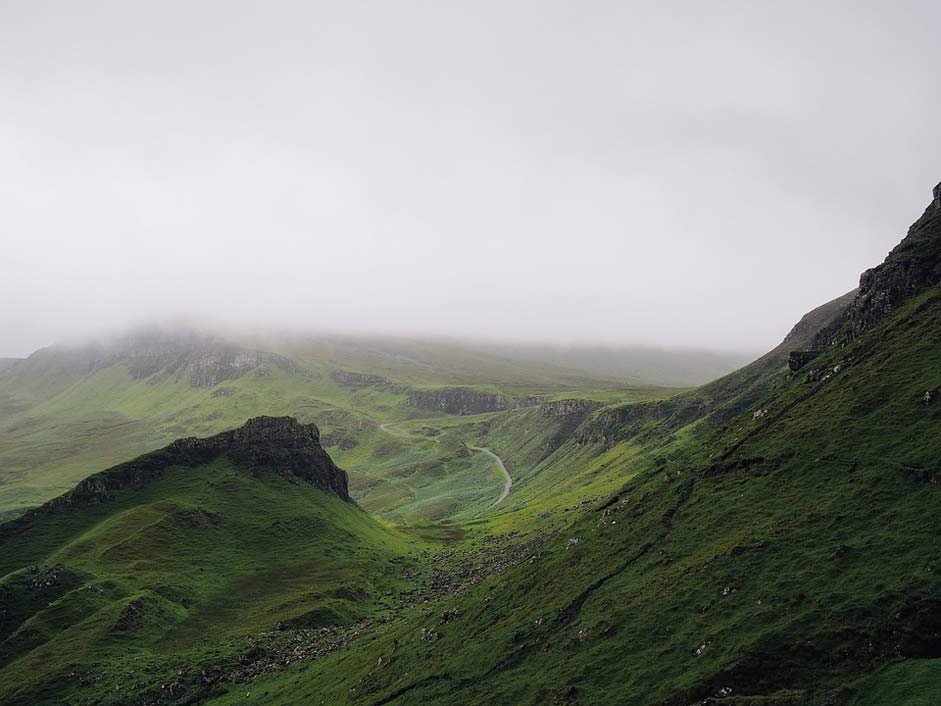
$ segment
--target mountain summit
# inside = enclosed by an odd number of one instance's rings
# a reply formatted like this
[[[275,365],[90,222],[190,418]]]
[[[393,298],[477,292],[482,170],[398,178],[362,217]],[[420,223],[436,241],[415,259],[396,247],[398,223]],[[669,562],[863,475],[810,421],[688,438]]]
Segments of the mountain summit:
[[[79,507],[111,501],[119,491],[142,489],[160,479],[170,470],[180,468],[199,470],[217,460],[224,460],[254,475],[265,469],[282,476],[292,483],[307,483],[321,490],[334,494],[344,501],[352,502],[348,490],[348,475],[337,466],[320,444],[320,432],[315,424],[302,424],[292,417],[261,417],[251,418],[241,427],[204,438],[190,437],[178,439],[166,447],[92,475],[78,483],[72,490],[25,514],[20,518],[0,526],[0,537],[22,531],[38,518],[62,507]]]
[[[933,199],[923,214],[910,228],[906,236],[888,255],[883,263],[861,274],[858,293],[852,305],[838,318],[816,336],[813,343],[817,347],[854,340],[871,329],[883,318],[909,299],[941,284],[941,183],[933,189]]]
[[[235,465],[253,471],[266,467],[296,481],[305,481],[323,490],[334,493],[345,501],[350,501],[347,474],[337,467],[321,445],[319,428],[313,424],[302,424],[292,417],[262,417],[251,418],[241,427],[205,438],[189,437],[176,440],[165,448],[91,476],[79,483],[73,491],[59,500],[71,503],[104,500],[111,490],[141,487],[157,477],[169,466],[199,466],[226,455]]]

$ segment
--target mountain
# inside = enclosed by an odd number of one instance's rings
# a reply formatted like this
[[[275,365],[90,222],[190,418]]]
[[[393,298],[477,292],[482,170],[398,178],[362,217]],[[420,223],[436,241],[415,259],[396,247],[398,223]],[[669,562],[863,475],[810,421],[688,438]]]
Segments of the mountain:
[[[320,446],[318,428],[287,418],[254,418],[240,428],[204,439],[184,438],[160,450],[89,477],[72,490],[0,528],[0,602],[3,618],[0,628],[0,703],[37,703],[46,698],[55,701],[133,654],[130,663],[171,653],[185,653],[190,664],[237,657],[250,646],[236,639],[247,631],[274,630],[279,624],[310,631],[330,626],[335,631],[372,617],[380,610],[379,599],[403,582],[392,568],[408,565],[411,540],[383,527],[350,501],[346,477]],[[158,699],[181,675],[159,667],[129,679],[136,697]]]

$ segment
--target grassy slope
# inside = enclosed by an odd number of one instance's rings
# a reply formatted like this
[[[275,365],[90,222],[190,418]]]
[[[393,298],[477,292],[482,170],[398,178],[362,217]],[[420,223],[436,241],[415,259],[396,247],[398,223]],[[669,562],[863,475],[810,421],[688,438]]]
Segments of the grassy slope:
[[[5,611],[0,633],[0,703],[34,703],[47,698],[58,703],[92,673],[112,685],[128,669],[148,673],[133,679],[142,693],[175,680],[167,660],[191,666],[234,659],[246,636],[271,629],[279,620],[309,627],[347,623],[385,611],[381,598],[404,585],[401,570],[423,543],[385,528],[360,509],[304,483],[294,484],[271,472],[250,473],[223,459],[203,467],[173,469],[143,489],[118,491],[113,501],[94,506],[58,508],[34,522],[21,534],[0,536],[0,597]],[[20,568],[40,564],[43,571]]]
[[[271,704],[292,704],[317,696],[329,703],[379,704],[482,703],[688,704],[707,698],[717,703],[760,704],[886,703],[933,704],[941,697],[941,579],[936,538],[941,530],[939,475],[941,407],[920,401],[941,368],[941,293],[934,290],[914,300],[847,348],[828,351],[812,367],[767,390],[747,411],[768,410],[762,417],[744,414],[700,439],[683,436],[660,448],[611,501],[584,511],[534,558],[460,596],[407,616],[348,650],[253,685]],[[438,630],[441,639],[431,644],[420,639],[420,627]],[[235,691],[214,703],[244,703]],[[440,616],[454,608],[458,616],[446,622]]]

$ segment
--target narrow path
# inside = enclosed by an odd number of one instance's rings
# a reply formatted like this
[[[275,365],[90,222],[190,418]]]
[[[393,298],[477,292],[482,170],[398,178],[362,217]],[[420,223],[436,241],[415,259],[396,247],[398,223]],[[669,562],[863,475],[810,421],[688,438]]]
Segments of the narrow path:
[[[504,490],[497,500],[492,504],[495,506],[504,500],[508,495],[512,486],[512,479],[506,468],[502,459],[488,448],[475,446],[469,446],[473,450],[482,452],[490,456],[495,460],[505,479]]]
[[[378,426],[380,430],[392,436],[403,438],[410,438],[430,440],[436,443],[440,443],[438,437],[429,436],[413,433],[392,431],[391,427],[404,422],[388,422],[386,423],[380,423]],[[421,420],[404,420],[407,421],[423,421]]]
[[[503,501],[508,495],[512,486],[512,479],[505,466],[503,459],[488,448],[470,445],[467,447],[472,450],[487,454],[495,460],[504,477],[504,488],[501,494],[491,507],[495,506]],[[430,437],[418,434],[404,433],[392,430],[392,426],[402,422],[379,423],[378,428],[391,436],[402,438],[413,438],[429,440],[439,444],[439,439],[436,437]],[[422,420],[405,420],[411,422],[424,421]]]

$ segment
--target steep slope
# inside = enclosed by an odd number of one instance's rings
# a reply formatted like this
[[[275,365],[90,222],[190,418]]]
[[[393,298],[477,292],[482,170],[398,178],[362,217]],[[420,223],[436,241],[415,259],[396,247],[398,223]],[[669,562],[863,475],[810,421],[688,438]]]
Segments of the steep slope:
[[[841,325],[847,332],[796,371],[778,370],[788,351],[776,353],[773,383],[758,381],[743,400],[736,390],[714,397],[711,410],[735,409],[736,414],[694,418],[695,431],[676,434],[677,420],[665,414],[640,433],[631,415],[610,423],[605,438],[581,440],[603,455],[624,444],[647,448],[639,469],[612,466],[607,472],[635,476],[617,492],[575,514],[573,522],[527,560],[462,595],[414,613],[347,650],[253,684],[270,704],[291,704],[318,697],[327,703],[380,704],[508,703],[781,706],[851,704],[928,705],[941,701],[941,560],[937,539],[941,530],[941,377],[941,291],[936,282],[910,288],[875,319],[853,313],[868,308],[876,276],[868,274]],[[933,273],[939,264],[937,221],[930,214],[908,236],[927,245],[907,267]],[[788,343],[802,349],[815,333],[803,330]],[[212,703],[241,703],[234,690]],[[913,253],[911,242],[893,252]]]
[[[181,439],[166,448],[92,476],[62,496],[0,527],[0,703],[62,703],[71,693],[128,670],[139,675],[127,682],[144,702],[167,694],[168,685],[181,680],[176,670],[232,663],[249,648],[246,637],[281,626],[315,633],[290,633],[313,643],[324,626],[334,631],[380,613],[384,597],[400,589],[413,542],[381,526],[348,499],[345,474],[320,447],[318,428],[287,418],[256,418],[240,428],[205,439]]]
[[[720,426],[753,404],[783,378],[792,352],[809,348],[820,330],[842,319],[857,297],[859,291],[855,289],[805,314],[778,346],[745,367],[697,389],[668,399],[647,404],[629,404],[606,409],[578,432],[580,442],[612,444],[634,438],[647,442],[654,438],[669,441],[670,435],[687,426],[701,434]]]
[[[813,342],[815,348],[849,342],[870,330],[886,316],[917,295],[941,285],[941,183],[933,191],[934,198],[920,219],[912,225],[905,239],[891,251],[882,264],[862,273],[858,295],[850,308],[817,335]]]

